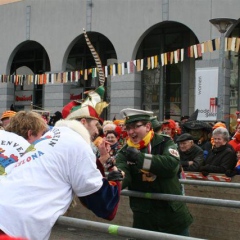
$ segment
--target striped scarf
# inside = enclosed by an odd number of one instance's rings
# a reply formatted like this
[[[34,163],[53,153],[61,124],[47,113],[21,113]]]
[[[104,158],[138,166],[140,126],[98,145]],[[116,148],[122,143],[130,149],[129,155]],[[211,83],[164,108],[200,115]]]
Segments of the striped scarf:
[[[144,148],[149,144],[152,139],[154,135],[154,131],[152,130],[150,130],[146,136],[138,143],[136,144],[131,141],[130,138],[127,140],[127,145],[131,147],[137,148],[139,150]]]

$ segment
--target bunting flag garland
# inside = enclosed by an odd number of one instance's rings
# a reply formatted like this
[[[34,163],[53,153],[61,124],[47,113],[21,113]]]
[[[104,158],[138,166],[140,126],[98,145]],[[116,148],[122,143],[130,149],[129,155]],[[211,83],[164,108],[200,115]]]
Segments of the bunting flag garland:
[[[201,43],[195,44],[186,48],[177,49],[173,51],[162,53],[158,55],[151,56],[144,58],[121,63],[116,63],[105,66],[103,66],[100,70],[103,77],[100,83],[103,83],[106,77],[111,76],[121,75],[134,73],[135,71],[139,72],[145,69],[149,70],[158,68],[160,66],[164,66],[170,64],[177,64],[184,61],[185,58],[193,58],[197,59],[202,57],[204,53],[216,51],[220,49],[220,37],[215,39],[209,40]],[[84,80],[88,80],[92,78],[100,77],[100,71],[99,73],[100,64],[98,67],[94,67],[90,69],[83,69],[74,71],[53,73],[48,73],[29,75],[8,75],[4,74],[0,75],[0,82],[5,83],[10,82],[14,84],[23,86],[25,84],[29,85],[31,84],[38,85],[60,83],[74,82],[78,82],[82,77]],[[230,38],[225,38],[225,51],[229,51],[240,52],[240,37],[232,37]]]

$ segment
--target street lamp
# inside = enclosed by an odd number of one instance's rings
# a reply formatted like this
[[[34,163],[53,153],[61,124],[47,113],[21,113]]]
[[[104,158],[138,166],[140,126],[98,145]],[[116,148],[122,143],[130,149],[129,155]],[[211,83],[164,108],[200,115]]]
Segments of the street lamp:
[[[223,18],[216,18],[214,19],[209,19],[210,23],[214,25],[218,30],[221,34],[220,41],[219,60],[218,79],[218,84],[217,103],[218,107],[217,108],[217,120],[222,120],[226,121],[226,122],[229,127],[229,122],[230,106],[229,102],[230,92],[230,83],[226,81],[224,70],[225,62],[225,52],[224,54],[225,46],[225,33],[236,21],[235,19]],[[224,119],[224,116],[227,116],[226,119]]]

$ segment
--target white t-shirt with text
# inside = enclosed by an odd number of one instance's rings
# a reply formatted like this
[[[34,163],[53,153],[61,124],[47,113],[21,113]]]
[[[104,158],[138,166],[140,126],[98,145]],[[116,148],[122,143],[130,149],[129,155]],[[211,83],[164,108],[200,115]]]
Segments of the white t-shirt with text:
[[[24,155],[25,151],[28,147],[30,145],[29,142],[22,137],[10,132],[8,132],[4,130],[0,130],[0,182],[2,178],[7,176],[7,175],[18,161],[20,157]]]
[[[64,214],[68,208],[73,198],[73,192],[79,197],[89,195],[99,190],[102,185],[102,176],[96,166],[96,158],[89,144],[76,132],[66,127],[55,128],[49,131],[40,139],[30,147],[30,151],[25,154],[15,165],[10,174],[0,182],[0,188],[2,193],[0,199],[0,229],[8,235],[27,238],[30,240],[39,240],[48,239],[52,228],[59,216]]]

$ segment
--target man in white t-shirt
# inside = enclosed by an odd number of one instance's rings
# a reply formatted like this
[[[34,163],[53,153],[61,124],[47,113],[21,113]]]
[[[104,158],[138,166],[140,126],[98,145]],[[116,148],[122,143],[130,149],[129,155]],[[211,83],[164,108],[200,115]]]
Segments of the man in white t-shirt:
[[[49,238],[52,228],[59,216],[65,213],[69,206],[73,198],[73,194],[77,195],[82,203],[99,217],[110,220],[115,216],[120,196],[120,181],[122,178],[122,173],[115,168],[109,175],[108,180],[102,177],[101,173],[96,167],[96,158],[90,146],[90,137],[88,132],[79,121],[73,120],[63,120],[60,127],[54,127],[41,138],[32,143],[25,154],[17,162],[9,175],[1,181],[1,192],[5,193],[1,195],[0,202],[0,231],[10,236],[23,237],[32,240],[38,239],[40,240]]]
[[[74,105],[75,102],[71,102],[65,106],[62,111],[64,117],[68,120],[79,120],[88,131],[90,135],[92,141],[98,136],[99,136],[99,132],[98,125],[99,127],[99,122],[103,121],[99,116],[95,108],[89,105],[83,105],[85,106],[79,105]],[[99,169],[103,175],[104,177],[104,167],[103,167],[108,161],[107,165],[111,167],[113,163],[111,157],[109,153],[110,145],[105,139],[106,138],[101,138],[101,143],[96,147],[94,143],[92,142],[91,143],[92,148],[97,157],[96,160],[97,165]],[[59,121],[55,124],[57,125],[61,124],[61,121]]]

